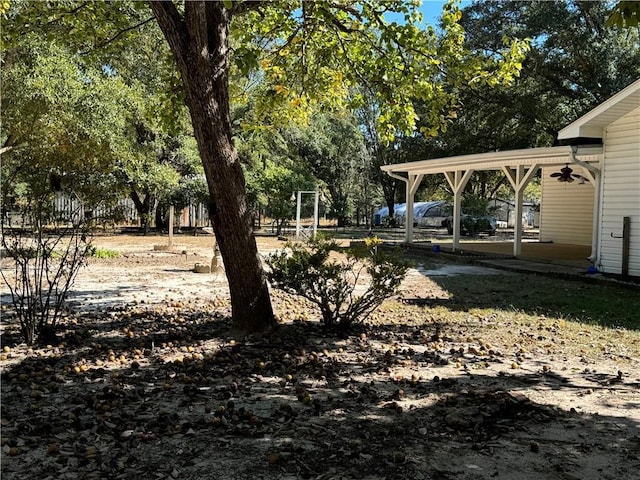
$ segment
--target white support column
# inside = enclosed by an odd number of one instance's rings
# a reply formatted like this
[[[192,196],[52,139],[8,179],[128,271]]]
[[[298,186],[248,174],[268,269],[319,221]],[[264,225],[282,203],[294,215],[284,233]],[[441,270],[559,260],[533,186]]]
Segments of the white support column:
[[[410,244],[413,240],[414,225],[413,227],[414,217],[414,196],[424,176],[423,174],[415,175],[409,174],[408,180],[406,184],[406,207],[405,242]]]
[[[408,178],[403,177],[391,171],[387,171],[387,174],[393,178],[405,182],[406,187],[405,190],[405,201],[407,208],[405,213],[406,217],[405,228],[405,243],[411,243],[413,239],[413,199],[418,187],[424,176],[424,174],[413,175],[409,174]],[[411,221],[407,220],[411,217]]]
[[[174,207],[172,204],[169,209],[169,223],[168,234],[169,232],[168,246],[171,247],[173,246],[174,224]]]
[[[300,222],[301,212],[301,203],[302,191],[298,191],[297,194],[296,220],[296,240],[299,240],[300,236],[300,232],[301,226]]]
[[[468,170],[464,172],[459,170],[455,171],[444,172],[446,178],[454,194],[453,217],[453,238],[452,251],[459,250],[460,238],[461,206],[462,197],[462,193],[474,170]]]
[[[535,164],[527,171],[523,165],[519,165],[514,168],[503,166],[502,168],[507,178],[515,192],[515,216],[513,252],[515,257],[521,256],[521,247],[523,227],[522,225],[523,203],[523,198],[524,189],[536,173],[540,165]]]
[[[319,196],[320,192],[316,190],[315,194],[314,209],[314,215],[313,234],[313,238],[315,239],[317,235],[317,229],[319,221]]]

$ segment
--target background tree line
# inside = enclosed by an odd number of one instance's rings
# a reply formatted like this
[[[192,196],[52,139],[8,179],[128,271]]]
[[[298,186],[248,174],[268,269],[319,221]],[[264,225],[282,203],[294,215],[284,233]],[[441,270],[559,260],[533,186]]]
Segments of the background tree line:
[[[379,171],[380,165],[479,152],[553,145],[559,129],[639,77],[640,54],[637,29],[616,29],[605,26],[611,7],[605,2],[532,2],[476,2],[462,11],[461,23],[466,33],[465,43],[471,51],[496,52],[502,47],[502,36],[532,39],[531,49],[524,61],[520,78],[508,87],[458,85],[459,110],[437,137],[398,133],[390,141],[380,138],[376,97],[358,88],[362,100],[355,110],[313,114],[303,122],[284,108],[272,116],[285,118],[265,118],[264,84],[258,79],[243,79],[239,69],[232,83],[236,139],[247,177],[249,196],[257,226],[261,215],[267,213],[279,226],[294,215],[294,203],[289,199],[294,191],[321,188],[328,198],[327,214],[342,225],[369,221],[374,208],[402,201],[404,193],[397,181]],[[131,197],[146,229],[154,206],[159,203],[156,225],[163,228],[167,205],[207,200],[206,187],[195,141],[184,107],[174,99],[176,82],[166,47],[156,28],[144,25],[145,35],[136,36],[136,46],[124,44],[118,55],[110,55],[108,64],[97,64],[90,54],[75,52],[53,37],[5,29],[3,63],[3,151],[3,206],[6,211],[27,194],[40,195],[54,184],[55,190],[73,189],[86,204],[111,203],[125,195]],[[467,189],[483,198],[510,195],[500,173],[478,172]],[[443,179],[427,178],[418,195],[420,199],[446,198],[450,193]],[[22,15],[28,15],[27,5],[22,5]],[[84,79],[73,73],[82,68]],[[415,100],[418,112],[422,102]]]

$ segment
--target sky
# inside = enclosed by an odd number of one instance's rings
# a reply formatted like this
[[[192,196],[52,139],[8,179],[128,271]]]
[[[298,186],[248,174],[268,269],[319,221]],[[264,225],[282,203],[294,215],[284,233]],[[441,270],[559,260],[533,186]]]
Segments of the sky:
[[[423,0],[422,6],[420,8],[424,18],[424,23],[430,25],[437,25],[439,17],[442,11],[442,7],[447,2],[440,0]]]
[[[423,14],[424,20],[424,25],[431,25],[436,26],[442,11],[442,7],[447,2],[443,0],[422,0],[422,5],[420,9]],[[463,8],[467,6],[472,3],[471,0],[463,0],[461,3],[460,8]]]

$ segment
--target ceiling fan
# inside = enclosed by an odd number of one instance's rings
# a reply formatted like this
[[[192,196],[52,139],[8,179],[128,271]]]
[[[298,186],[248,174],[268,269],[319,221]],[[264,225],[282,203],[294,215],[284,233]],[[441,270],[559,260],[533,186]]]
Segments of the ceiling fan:
[[[560,182],[565,182],[570,183],[577,179],[583,184],[589,180],[585,177],[577,174],[573,174],[573,169],[566,164],[559,172],[551,173],[550,177],[556,178]]]

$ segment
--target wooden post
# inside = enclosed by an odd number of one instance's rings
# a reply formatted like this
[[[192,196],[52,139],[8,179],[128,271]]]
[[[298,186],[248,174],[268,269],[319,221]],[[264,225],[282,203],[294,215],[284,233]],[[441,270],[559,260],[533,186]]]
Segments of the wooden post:
[[[621,272],[623,277],[628,276],[629,272],[629,261],[630,239],[630,217],[626,215],[623,219],[622,244],[622,270]]]
[[[169,239],[168,246],[171,247],[173,246],[173,238],[174,216],[174,207],[175,206],[171,205],[169,211],[169,224],[168,228],[169,234]]]

